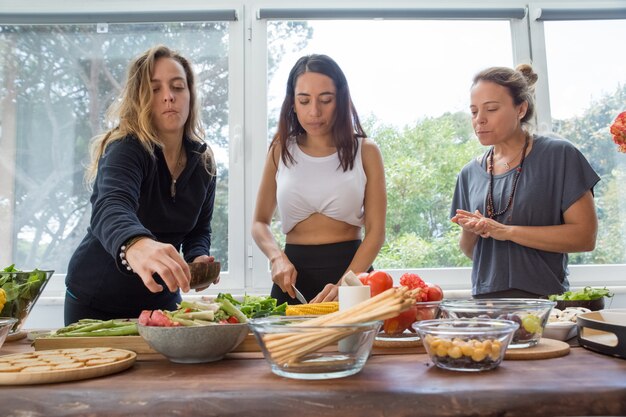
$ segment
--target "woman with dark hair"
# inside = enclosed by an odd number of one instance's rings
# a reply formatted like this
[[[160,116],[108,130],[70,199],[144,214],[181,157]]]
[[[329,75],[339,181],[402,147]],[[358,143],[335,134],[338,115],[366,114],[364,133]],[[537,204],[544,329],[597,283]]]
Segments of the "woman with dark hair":
[[[108,115],[113,128],[95,139],[92,145],[92,160],[86,174],[86,181],[93,186],[91,222],[86,235],[71,258],[66,278],[65,323],[69,324],[84,318],[103,319],[138,317],[143,309],[174,309],[181,300],[180,290],[189,291],[190,273],[187,262],[214,262],[210,255],[211,227],[216,181],[213,154],[204,141],[196,96],[194,74],[188,60],[161,44],[148,50],[132,62],[129,68],[127,81],[119,99],[110,107]]]
[[[351,99],[346,77],[334,60],[324,55],[308,55],[300,58],[290,72],[277,130],[270,146],[258,194],[252,229],[252,234],[258,246],[270,260],[273,285],[271,295],[280,302],[295,303],[294,284],[310,302],[336,300],[339,281],[346,271],[362,272],[370,269],[385,239],[386,193],[382,156],[374,142],[367,138]],[[283,252],[272,234],[270,226],[276,207],[279,211],[281,228],[286,237],[286,244]]]
[[[568,253],[594,250],[597,228],[597,218],[593,197],[593,188],[600,179],[583,155],[569,141],[559,138],[531,134],[531,122],[535,112],[534,85],[538,78],[530,65],[522,64],[516,69],[501,67],[489,68],[478,73],[473,80],[470,108],[474,130],[481,144],[489,147],[485,154],[470,162],[463,168],[458,177],[451,210],[452,221],[462,227],[460,247],[464,254],[473,260],[472,277],[472,291],[475,298],[490,298],[503,297],[532,298],[562,293],[568,289]]]

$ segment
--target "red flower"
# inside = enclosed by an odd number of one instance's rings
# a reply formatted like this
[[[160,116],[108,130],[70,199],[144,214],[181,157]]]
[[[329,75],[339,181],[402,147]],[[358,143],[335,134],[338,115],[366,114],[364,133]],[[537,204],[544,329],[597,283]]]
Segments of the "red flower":
[[[618,115],[613,123],[610,128],[610,132],[613,136],[613,140],[618,146],[618,151],[626,153],[626,112],[623,112]]]

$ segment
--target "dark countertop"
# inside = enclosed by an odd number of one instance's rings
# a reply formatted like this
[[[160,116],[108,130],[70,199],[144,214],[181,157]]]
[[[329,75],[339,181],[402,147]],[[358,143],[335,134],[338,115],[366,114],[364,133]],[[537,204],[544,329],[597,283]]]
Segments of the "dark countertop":
[[[540,360],[506,360],[494,371],[479,373],[450,372],[434,367],[425,354],[397,354],[373,355],[360,373],[350,377],[323,381],[299,381],[274,375],[265,361],[256,354],[233,354],[219,362],[192,365],[172,363],[157,356],[136,361],[133,367],[120,373],[81,381],[41,385],[3,386],[0,390],[0,416],[172,416],[339,416],[522,416],[556,416],[626,415],[626,360],[603,355],[575,346],[566,357]],[[0,355],[30,350],[30,344],[25,340],[5,344],[0,350]]]

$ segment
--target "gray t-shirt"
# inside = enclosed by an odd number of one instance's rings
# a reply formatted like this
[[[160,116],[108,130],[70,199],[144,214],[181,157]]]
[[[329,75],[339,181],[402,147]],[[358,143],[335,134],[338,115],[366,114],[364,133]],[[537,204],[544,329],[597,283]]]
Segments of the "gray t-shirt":
[[[593,188],[600,179],[586,159],[571,142],[561,138],[535,136],[532,150],[526,157],[511,206],[508,211],[495,220],[504,224],[526,226],[543,226],[563,224],[563,213],[589,190],[593,192]],[[472,293],[476,295],[512,289],[517,289],[541,295],[547,295],[561,293],[569,289],[568,274],[568,255],[564,253],[547,252],[527,247],[511,242],[479,237],[473,252]],[[464,167],[458,176],[450,214],[454,216],[457,209],[486,213],[486,200],[490,177],[485,168],[486,160],[473,160]],[[516,169],[512,169],[506,173],[494,176],[493,193],[494,209],[497,213],[505,207],[511,192]]]

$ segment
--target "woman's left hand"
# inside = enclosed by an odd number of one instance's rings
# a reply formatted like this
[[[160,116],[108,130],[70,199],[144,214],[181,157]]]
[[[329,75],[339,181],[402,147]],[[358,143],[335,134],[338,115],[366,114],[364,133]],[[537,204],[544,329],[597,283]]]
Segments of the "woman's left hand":
[[[338,284],[327,284],[319,294],[309,302],[312,303],[317,303],[331,301],[336,301],[338,297]]]
[[[215,257],[206,255],[202,255],[197,257],[193,260],[193,263],[211,263],[215,262]],[[204,290],[210,286],[210,285],[205,287],[199,288],[196,289],[196,293]],[[213,283],[213,285],[218,284],[220,280],[220,279],[219,275]]]

